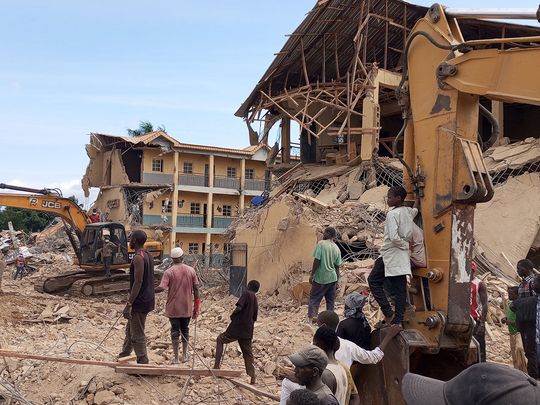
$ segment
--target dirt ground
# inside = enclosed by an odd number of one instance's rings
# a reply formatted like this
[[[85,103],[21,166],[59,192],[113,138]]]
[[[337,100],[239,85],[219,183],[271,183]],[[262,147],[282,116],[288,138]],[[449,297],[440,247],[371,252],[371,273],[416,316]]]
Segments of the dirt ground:
[[[107,361],[114,361],[123,341],[125,322],[121,315],[125,300],[124,296],[93,298],[81,298],[43,294],[34,291],[32,282],[46,271],[41,269],[38,275],[18,281],[11,280],[11,266],[8,266],[4,279],[4,294],[0,296],[0,348],[27,353]],[[4,358],[0,362],[0,382],[9,382],[17,389],[22,397],[36,404],[147,404],[180,403],[187,377],[138,377],[115,373],[111,368]],[[254,349],[258,379],[257,387],[271,393],[279,394],[279,383],[272,374],[278,366],[288,364],[287,356],[311,341],[313,329],[304,323],[307,310],[306,305],[300,306],[282,294],[278,296],[259,295],[259,320],[255,326]],[[212,367],[216,336],[226,328],[236,299],[228,296],[226,287],[202,288],[202,312],[196,323],[192,323],[190,331],[196,354],[195,368]],[[182,403],[191,404],[262,404],[274,402],[235,387],[228,381],[211,377],[193,379],[188,383]],[[159,293],[155,311],[148,316],[147,333],[150,362],[157,364],[170,364],[172,354],[169,343],[169,321],[164,315],[165,295]],[[229,344],[224,357],[223,368],[243,370],[242,381],[249,382],[237,344]],[[510,362],[508,341],[492,341],[488,336],[488,359],[506,363]],[[49,322],[52,313],[59,313],[63,316],[55,322]],[[66,263],[61,269],[69,271],[75,269]],[[336,311],[342,314],[341,304]],[[502,337],[505,328],[499,328]]]

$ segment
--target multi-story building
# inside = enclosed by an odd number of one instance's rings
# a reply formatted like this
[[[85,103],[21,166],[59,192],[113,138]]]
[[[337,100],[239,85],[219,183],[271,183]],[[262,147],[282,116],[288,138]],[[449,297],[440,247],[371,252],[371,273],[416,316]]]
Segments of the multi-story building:
[[[91,160],[82,184],[87,187],[100,187],[100,193],[95,203],[107,219],[126,223],[132,227],[141,225],[150,229],[162,228],[170,231],[169,247],[176,245],[193,254],[224,253],[228,249],[223,235],[230,224],[251,202],[252,198],[263,193],[269,184],[266,162],[268,146],[253,146],[243,149],[238,149],[181,143],[160,130],[138,137],[125,137],[91,133],[91,141],[86,149]]]

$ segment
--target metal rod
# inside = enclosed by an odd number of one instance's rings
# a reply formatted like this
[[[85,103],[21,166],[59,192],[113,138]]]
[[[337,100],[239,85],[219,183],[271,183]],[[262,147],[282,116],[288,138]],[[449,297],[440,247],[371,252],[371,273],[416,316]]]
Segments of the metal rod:
[[[455,18],[474,18],[497,19],[529,19],[538,20],[540,12],[540,9],[525,8],[507,9],[503,8],[499,9],[494,8],[492,9],[460,8],[446,8],[445,11],[446,15]]]

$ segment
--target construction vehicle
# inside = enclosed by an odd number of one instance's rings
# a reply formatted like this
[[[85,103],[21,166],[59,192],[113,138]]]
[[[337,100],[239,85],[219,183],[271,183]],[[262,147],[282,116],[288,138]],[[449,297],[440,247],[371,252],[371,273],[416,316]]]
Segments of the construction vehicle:
[[[409,295],[410,301],[416,311],[405,319],[403,332],[386,349],[383,361],[377,365],[361,366],[358,383],[364,403],[402,405],[401,382],[405,373],[411,372],[442,380],[449,380],[470,365],[479,361],[477,342],[472,338],[474,322],[470,316],[474,213],[476,204],[489,201],[494,194],[492,182],[484,162],[480,145],[477,141],[479,112],[488,118],[496,130],[497,122],[490,112],[482,108],[479,102],[480,95],[496,101],[540,105],[540,45],[540,37],[526,37],[464,41],[459,26],[459,18],[539,18],[540,11],[514,13],[476,10],[450,10],[436,3],[416,24],[407,39],[404,53],[403,76],[397,91],[398,101],[402,107],[404,124],[394,143],[394,153],[397,154],[397,143],[404,135],[404,182],[409,202],[420,196],[421,225],[424,232],[428,268],[413,269]],[[384,333],[383,329],[375,332],[373,338],[376,345]]]
[[[51,213],[61,218],[64,223],[64,228],[76,255],[78,265],[83,271],[73,272],[47,278],[39,282],[35,286],[38,291],[54,294],[69,292],[75,294],[81,293],[86,296],[125,291],[129,289],[129,276],[123,269],[129,268],[130,260],[134,252],[128,247],[128,238],[123,224],[112,222],[103,222],[93,223],[85,211],[70,199],[62,197],[61,191],[52,189],[36,189],[14,186],[1,183],[0,188],[33,194],[5,193],[0,193],[0,206],[7,206]],[[114,253],[111,268],[111,277],[105,277],[105,271],[103,259],[100,254],[105,236],[118,246],[118,250]],[[153,256],[155,262],[161,262],[163,255],[163,247],[161,242],[155,241],[147,241],[145,247]]]

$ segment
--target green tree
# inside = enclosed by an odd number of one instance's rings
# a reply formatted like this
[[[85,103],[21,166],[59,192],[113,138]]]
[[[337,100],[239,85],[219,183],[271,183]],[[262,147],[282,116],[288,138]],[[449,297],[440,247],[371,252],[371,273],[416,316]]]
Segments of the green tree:
[[[0,211],[0,229],[8,229],[8,222],[12,222],[14,229],[23,231],[27,233],[34,232],[41,232],[55,217],[53,214],[49,213],[26,209],[7,207]]]
[[[129,136],[136,137],[155,131],[152,123],[148,121],[141,121],[138,128],[136,129],[127,129],[127,132]],[[156,131],[166,131],[164,126],[162,125],[157,127]]]

